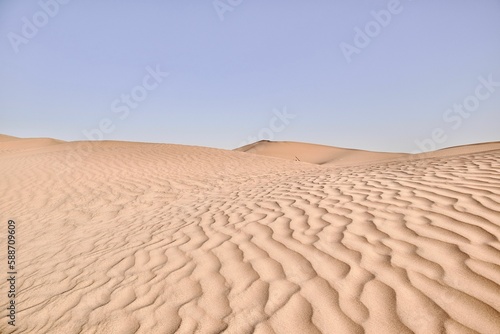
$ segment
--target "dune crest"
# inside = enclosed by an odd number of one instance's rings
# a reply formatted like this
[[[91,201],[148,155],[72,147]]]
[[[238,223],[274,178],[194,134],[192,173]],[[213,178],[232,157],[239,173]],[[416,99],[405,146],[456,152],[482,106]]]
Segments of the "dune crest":
[[[278,142],[263,140],[258,142],[235,149],[235,151],[239,151],[244,152],[273,157],[277,157],[289,160],[300,161],[322,165],[334,165],[338,166],[355,165],[365,163],[371,163],[407,157],[409,154],[399,153],[373,152],[361,150],[341,148],[337,147],[314,144],[295,142]]]
[[[427,152],[418,154],[375,152],[363,150],[342,148],[330,146],[306,143],[294,142],[278,142],[264,140],[235,149],[235,151],[245,152],[265,156],[282,158],[283,159],[306,162],[314,164],[332,166],[352,166],[393,161],[403,161],[429,158],[446,157],[462,154],[467,154],[500,149],[500,142],[483,143],[447,148],[431,152]]]
[[[9,140],[0,152],[1,221],[16,220],[19,238],[18,324],[14,330],[6,324],[7,309],[2,298],[0,333],[418,333],[498,333],[500,321],[500,147],[494,144],[439,155],[418,157],[388,156],[377,162],[375,155],[363,156],[363,152],[347,152],[344,168],[329,164],[324,156],[316,158],[320,165],[235,151],[176,145],[115,142],[78,142],[25,147]],[[329,158],[346,152],[324,149]],[[0,262],[5,263],[6,252],[1,251]]]
[[[4,153],[17,152],[23,150],[37,149],[42,147],[64,143],[63,141],[49,138],[25,138],[27,139],[3,135],[0,135],[0,154]]]

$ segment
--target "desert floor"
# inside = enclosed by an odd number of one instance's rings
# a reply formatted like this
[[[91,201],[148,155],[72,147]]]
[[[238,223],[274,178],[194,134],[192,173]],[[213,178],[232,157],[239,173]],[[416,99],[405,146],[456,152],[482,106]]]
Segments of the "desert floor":
[[[0,294],[0,333],[360,333],[500,333],[500,143],[467,146],[415,156],[383,154],[289,143],[259,143],[238,152],[177,145],[118,142],[64,142],[48,139],[21,139],[0,135],[0,265],[3,282],[7,276],[7,223],[10,218],[16,222],[17,272],[17,327],[7,325],[7,285],[2,283]]]

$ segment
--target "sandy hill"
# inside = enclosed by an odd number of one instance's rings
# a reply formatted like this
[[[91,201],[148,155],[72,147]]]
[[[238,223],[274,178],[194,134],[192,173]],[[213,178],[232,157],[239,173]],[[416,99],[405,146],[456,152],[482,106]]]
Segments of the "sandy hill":
[[[407,154],[399,153],[384,153],[334,147],[322,145],[294,142],[282,142],[261,141],[235,149],[238,151],[268,156],[277,157],[290,160],[301,161],[315,164],[326,165],[348,165],[381,161],[399,158],[408,156]]]
[[[7,141],[19,140],[20,138],[12,136],[4,135],[0,134],[0,142]]]
[[[7,324],[7,293],[3,288],[0,333],[337,333],[498,333],[500,319],[500,147],[497,143],[458,148],[450,153],[436,152],[423,156],[377,162],[357,151],[349,166],[319,165],[248,153],[189,146],[118,142],[72,142],[23,148],[14,139],[0,154],[0,214],[5,238],[8,219],[16,221],[17,251],[17,325],[14,329]],[[0,263],[7,264],[6,249],[0,252]],[[310,155],[310,162],[328,160]]]
[[[343,148],[314,144],[295,142],[273,142],[264,140],[235,149],[235,151],[245,152],[264,156],[275,157],[290,160],[299,161],[322,165],[341,166],[357,165],[381,162],[413,160],[414,159],[422,159],[434,157],[442,157],[500,149],[500,142],[483,143],[471,145],[459,146],[415,155],[403,153],[374,152],[370,151]]]
[[[46,138],[21,138],[10,136],[4,135],[0,135],[0,153],[14,152],[22,150],[27,150],[52,145],[63,143],[63,141],[54,139]]]

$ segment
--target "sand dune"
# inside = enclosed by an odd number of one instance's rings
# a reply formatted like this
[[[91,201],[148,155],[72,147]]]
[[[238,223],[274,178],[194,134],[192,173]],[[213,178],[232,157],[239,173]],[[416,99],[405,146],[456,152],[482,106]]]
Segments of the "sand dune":
[[[306,162],[320,165],[339,166],[362,165],[393,161],[404,161],[437,157],[447,157],[462,154],[468,154],[500,149],[500,142],[483,143],[471,145],[453,147],[431,152],[427,152],[419,154],[376,152],[362,150],[341,148],[329,146],[314,144],[294,142],[273,142],[264,140],[235,149],[235,151],[245,152],[264,156],[275,157],[289,160]]]
[[[46,146],[54,145],[64,143],[63,141],[47,138],[42,138],[26,139],[9,136],[4,135],[0,135],[0,154],[5,153],[14,152],[18,152],[21,150],[37,149]]]
[[[4,135],[0,134],[0,142],[5,141],[9,141],[18,140],[21,139],[17,137]]]
[[[356,164],[369,163],[391,160],[398,158],[407,158],[409,154],[397,153],[373,152],[361,150],[341,148],[329,146],[314,144],[294,142],[273,142],[264,140],[251,144],[247,145],[235,150],[250,153],[266,156],[277,157],[289,160],[299,161],[323,165],[330,165],[343,166]]]
[[[301,160],[321,165],[266,156],[279,149],[272,147],[263,155],[188,146],[116,142],[82,142],[22,145],[13,140],[4,141],[0,155],[1,222],[14,219],[18,226],[18,322],[16,328],[6,325],[5,288],[1,295],[0,328],[1,333],[414,333],[500,333],[500,144],[493,143],[417,156],[367,154],[361,151],[321,148],[325,156],[301,155]],[[0,252],[0,263],[6,263],[6,252]],[[279,156],[291,157],[287,151]]]

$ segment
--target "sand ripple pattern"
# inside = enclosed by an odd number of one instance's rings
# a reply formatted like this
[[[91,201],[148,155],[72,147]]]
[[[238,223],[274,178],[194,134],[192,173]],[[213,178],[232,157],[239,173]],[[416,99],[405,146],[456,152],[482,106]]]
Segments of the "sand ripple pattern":
[[[0,157],[1,220],[14,219],[18,222],[19,281],[18,286],[18,325],[14,331],[6,325],[5,288],[1,294],[0,329],[2,333],[424,333],[500,333],[500,151],[340,168],[319,166],[228,151],[170,145],[119,143],[94,143],[81,160],[71,158],[79,144],[69,143],[25,151],[7,150]],[[4,267],[6,253],[1,251],[0,260]]]

